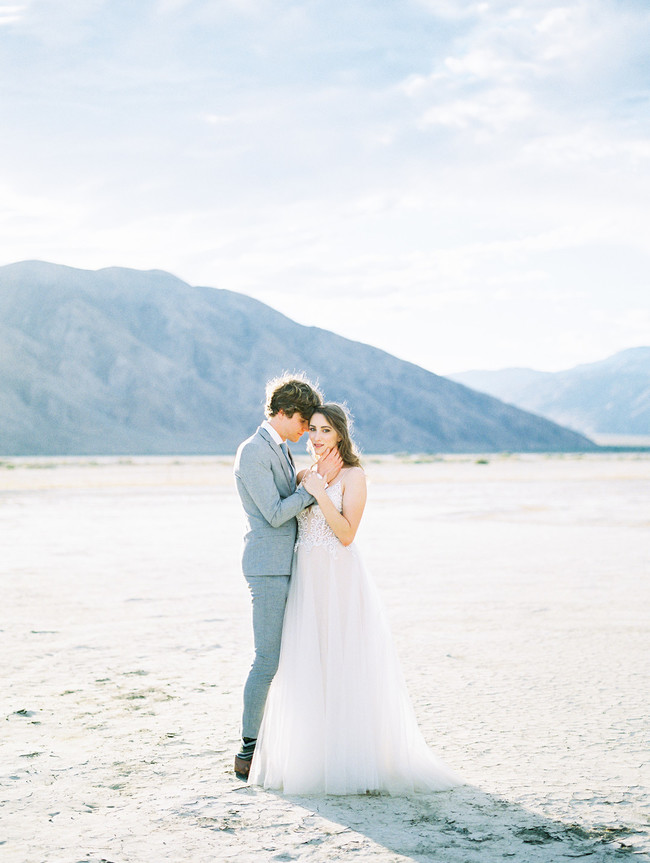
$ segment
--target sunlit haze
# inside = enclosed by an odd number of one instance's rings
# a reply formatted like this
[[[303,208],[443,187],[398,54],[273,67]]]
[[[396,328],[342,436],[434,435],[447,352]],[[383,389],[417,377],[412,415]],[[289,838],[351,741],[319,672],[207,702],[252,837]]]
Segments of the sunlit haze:
[[[374,345],[439,373],[517,365],[554,370],[602,358],[624,348],[650,343],[650,233],[647,226],[650,196],[649,9],[646,2],[607,0],[480,2],[431,0],[391,3],[302,0],[144,0],[137,2],[27,0],[0,7],[0,96],[3,120],[0,141],[0,264],[33,258],[90,269],[113,266],[168,270],[188,282],[252,295],[304,324],[316,325]]]

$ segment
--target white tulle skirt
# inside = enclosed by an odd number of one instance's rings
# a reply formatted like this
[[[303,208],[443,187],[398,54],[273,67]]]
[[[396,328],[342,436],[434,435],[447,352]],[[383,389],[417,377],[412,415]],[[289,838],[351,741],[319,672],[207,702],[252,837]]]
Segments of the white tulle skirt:
[[[396,795],[446,790],[462,781],[428,749],[417,725],[379,596],[355,546],[340,547],[334,552],[326,546],[297,547],[285,616],[279,668],[270,690],[248,782],[295,795],[387,793]]]

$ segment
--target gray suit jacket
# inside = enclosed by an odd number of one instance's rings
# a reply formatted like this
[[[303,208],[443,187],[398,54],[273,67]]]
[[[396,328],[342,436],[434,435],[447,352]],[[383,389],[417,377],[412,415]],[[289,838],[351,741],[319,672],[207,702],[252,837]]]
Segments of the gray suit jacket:
[[[301,487],[296,489],[295,478],[283,453],[265,429],[261,427],[254,434],[240,445],[236,455],[234,471],[237,488],[247,519],[242,566],[244,575],[290,575],[297,527],[296,515],[314,501],[313,497]]]

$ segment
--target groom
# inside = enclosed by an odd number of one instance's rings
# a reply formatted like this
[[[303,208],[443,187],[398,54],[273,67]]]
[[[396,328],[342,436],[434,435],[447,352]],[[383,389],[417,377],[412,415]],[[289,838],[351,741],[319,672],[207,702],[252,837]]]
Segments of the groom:
[[[315,500],[303,487],[296,487],[296,472],[286,440],[297,442],[308,427],[311,416],[322,403],[321,394],[303,378],[286,376],[269,382],[267,386],[266,419],[253,435],[241,444],[236,455],[234,470],[237,489],[246,514],[247,528],[245,535],[242,568],[251,593],[255,655],[244,689],[241,750],[235,757],[235,774],[247,779],[269,688],[278,666],[284,613],[289,584],[297,526],[296,515]],[[337,449],[319,460],[318,470],[328,483],[337,475],[342,465]]]

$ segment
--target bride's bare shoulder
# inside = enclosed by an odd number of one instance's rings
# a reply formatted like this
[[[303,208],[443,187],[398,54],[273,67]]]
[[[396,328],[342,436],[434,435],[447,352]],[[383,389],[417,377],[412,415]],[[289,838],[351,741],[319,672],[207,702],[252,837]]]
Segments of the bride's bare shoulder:
[[[344,468],[341,472],[341,478],[343,485],[354,485],[365,484],[365,472],[361,466],[350,466]]]

